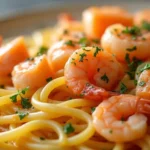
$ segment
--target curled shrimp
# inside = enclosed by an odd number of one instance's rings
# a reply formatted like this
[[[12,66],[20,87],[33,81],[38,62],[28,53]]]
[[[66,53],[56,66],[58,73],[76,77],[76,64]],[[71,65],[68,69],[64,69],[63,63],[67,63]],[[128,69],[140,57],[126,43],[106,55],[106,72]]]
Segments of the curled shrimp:
[[[67,38],[63,38],[65,39],[54,43],[48,51],[48,60],[52,69],[54,74],[58,74],[61,70],[63,74],[63,71],[65,64],[70,56],[74,51],[78,49],[82,46],[91,46],[89,45],[95,46],[93,45],[97,46],[100,45],[100,41],[99,40],[95,42],[95,40],[92,40],[85,37],[84,36],[79,38],[80,37],[74,37],[70,36]]]
[[[126,142],[138,139],[143,137],[145,134],[147,130],[147,118],[144,114],[149,114],[150,112],[150,101],[145,99],[142,99],[138,97],[131,95],[121,95],[117,96],[114,96],[104,101],[97,107],[92,116],[93,116],[93,123],[96,130],[99,134],[107,139],[107,140],[115,142]]]
[[[24,39],[23,37],[19,37],[9,43],[5,45],[0,48],[0,78],[2,78],[3,80],[0,79],[0,84],[5,84],[3,85],[11,84],[11,73],[13,69],[14,66],[21,62],[22,62],[28,58],[29,56],[25,43]]]
[[[134,27],[130,27],[128,28],[120,24],[114,24],[116,25],[109,26],[106,30],[102,37],[101,42],[102,47],[109,52],[114,54],[119,61],[124,62],[126,61],[126,55],[129,54],[130,59],[135,58],[142,60],[146,59],[150,57],[149,49],[150,45],[150,32],[146,32],[135,26]]]
[[[105,6],[101,7],[93,7],[89,8],[83,12],[83,25],[86,35],[93,38],[100,38],[103,34],[106,28],[111,25],[116,23],[120,23],[126,26],[130,26],[133,25],[133,19],[132,15],[131,15],[125,10],[119,7],[115,6]]]
[[[45,55],[43,55],[38,57],[37,57],[32,60],[29,60],[25,62],[19,64],[15,66],[12,72],[12,80],[14,85],[16,89],[22,89],[26,87],[29,87],[31,93],[35,91],[39,88],[45,85],[46,84],[48,79],[53,77],[52,73],[51,72],[50,65],[49,67],[48,61]]]
[[[144,21],[150,22],[150,16],[149,18],[150,14],[150,9],[144,9],[146,10],[142,10],[136,13],[135,12],[134,19],[134,24],[139,25],[141,25],[143,22]]]
[[[113,93],[106,91],[109,90],[109,91],[114,89],[114,88],[122,77],[123,73],[123,69],[119,63],[115,58],[115,57],[103,50],[98,47],[86,47],[75,51],[70,57],[65,66],[64,76],[65,76],[67,86],[72,90],[74,94],[80,95],[88,99],[96,100],[100,100],[104,99],[112,94]]]

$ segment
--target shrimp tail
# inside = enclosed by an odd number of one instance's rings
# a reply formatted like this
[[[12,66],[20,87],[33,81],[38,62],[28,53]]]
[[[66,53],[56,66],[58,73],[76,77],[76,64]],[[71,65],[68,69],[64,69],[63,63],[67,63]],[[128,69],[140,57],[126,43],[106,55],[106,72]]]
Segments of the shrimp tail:
[[[142,113],[148,115],[150,115],[150,100],[146,99],[140,98],[139,99],[137,103],[137,111],[138,113]]]

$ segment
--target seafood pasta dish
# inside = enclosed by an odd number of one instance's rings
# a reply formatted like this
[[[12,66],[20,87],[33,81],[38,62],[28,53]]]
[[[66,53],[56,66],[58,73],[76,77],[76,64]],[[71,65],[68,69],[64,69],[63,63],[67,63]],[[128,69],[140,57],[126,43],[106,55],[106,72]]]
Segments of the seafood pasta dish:
[[[0,40],[0,150],[150,150],[150,17],[150,10],[140,10],[134,13],[131,13],[124,9],[117,6],[103,6],[99,7],[92,7],[88,8],[82,12],[82,17],[80,21],[73,18],[70,14],[64,13],[60,14],[56,26],[34,32],[29,36],[20,36],[8,41],[2,38],[2,34]]]

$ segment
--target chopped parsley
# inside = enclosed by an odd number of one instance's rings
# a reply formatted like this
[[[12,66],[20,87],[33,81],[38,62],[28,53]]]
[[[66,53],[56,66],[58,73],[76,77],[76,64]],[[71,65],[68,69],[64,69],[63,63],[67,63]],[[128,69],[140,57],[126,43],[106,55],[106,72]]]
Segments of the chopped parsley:
[[[100,50],[101,51],[104,49],[97,47],[95,47],[94,57],[96,57]]]
[[[84,47],[88,45],[89,43],[87,38],[84,37],[80,39],[78,43],[82,46]]]
[[[122,33],[127,34],[129,34],[135,36],[141,34],[141,29],[139,27],[135,26],[131,27],[125,27],[127,28],[123,30]]]
[[[140,86],[144,86],[146,84],[145,81],[141,81],[137,84]]]
[[[53,80],[52,77],[50,77],[46,79],[46,82],[49,82]]]
[[[22,96],[26,94],[25,93],[29,90],[29,87],[27,87],[21,90],[18,90],[17,94],[15,94],[12,96],[10,98],[13,103],[16,103],[17,101],[17,97],[20,97],[21,99],[21,104],[23,108],[31,108],[32,106],[32,105],[29,100],[29,98],[26,98]]]
[[[150,64],[148,62],[144,67],[140,69],[140,73],[144,71],[145,70],[149,70],[150,68]]]
[[[127,48],[126,50],[130,52],[134,51],[138,48],[135,46],[131,47],[133,48]]]
[[[79,62],[83,62],[84,57],[88,56],[84,53],[83,53],[78,55],[80,56]]]
[[[106,72],[101,78],[101,80],[105,81],[107,84],[109,82],[109,78],[107,77]]]
[[[45,54],[47,52],[48,48],[44,46],[43,46],[39,48],[39,50],[36,55],[39,56]]]
[[[125,84],[121,82],[120,87],[120,94],[125,94],[123,93],[127,92],[128,89],[127,88]]]
[[[135,72],[137,68],[137,67],[143,62],[135,57],[131,60],[133,61],[130,60],[128,52],[125,57],[125,59],[128,65],[128,69],[127,73],[129,76],[131,80],[133,80],[135,76]]]
[[[136,87],[137,85],[137,80],[134,80],[134,83]]]
[[[143,21],[142,24],[142,28],[148,31],[150,31],[150,23],[146,21]]]
[[[92,107],[91,110],[92,113],[95,111],[96,107]]]
[[[69,134],[75,131],[74,127],[70,124],[72,123],[68,123],[63,127],[64,133]]]
[[[21,121],[23,119],[30,113],[27,112],[17,112],[18,115]]]
[[[66,45],[71,46],[75,46],[72,40],[69,40],[65,42]]]

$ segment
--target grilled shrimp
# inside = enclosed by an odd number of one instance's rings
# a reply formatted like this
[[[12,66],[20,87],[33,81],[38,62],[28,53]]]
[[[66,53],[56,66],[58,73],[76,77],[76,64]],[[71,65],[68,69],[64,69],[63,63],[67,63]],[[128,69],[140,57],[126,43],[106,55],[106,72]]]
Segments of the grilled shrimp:
[[[111,95],[112,93],[107,91],[113,90],[114,88],[122,77],[124,73],[123,74],[123,69],[119,63],[115,58],[115,57],[98,47],[86,47],[75,51],[70,57],[65,66],[64,76],[65,76],[67,86],[73,91],[73,93],[84,97],[88,99],[96,100],[100,100],[100,101]]]
[[[22,62],[28,58],[29,56],[23,37],[19,37],[17,38],[4,46],[3,45],[0,49],[0,78],[4,79],[2,80],[0,80],[0,84],[11,84],[11,73],[13,69],[14,66],[21,62]]]
[[[102,47],[109,52],[114,54],[119,61],[123,62],[127,61],[125,60],[127,53],[131,59],[136,57],[136,58],[141,60],[146,59],[150,57],[149,49],[150,45],[150,32],[141,31],[141,29],[140,28],[135,26],[131,27],[128,28],[120,24],[116,24],[107,28],[105,32],[102,37],[101,42]]]
[[[147,117],[143,114],[150,114],[150,102],[149,100],[140,98],[136,96],[130,95],[120,95],[118,96],[114,96],[107,99],[100,104],[99,105],[94,112],[92,116],[93,116],[93,123],[96,130],[99,134],[107,139],[107,140],[115,142],[126,142],[138,139],[143,137],[145,134],[147,130]]]
[[[44,55],[37,57],[32,60],[29,60],[25,62],[19,64],[15,66],[12,72],[12,80],[14,85],[16,89],[22,89],[26,87],[29,87],[30,91],[33,92],[35,91],[42,86],[44,86],[47,82],[48,79],[53,77],[52,73],[51,72],[50,65],[49,67],[48,61],[45,55]]]
[[[131,15],[125,10],[119,7],[115,6],[104,6],[102,7],[93,7],[89,8],[83,12],[83,24],[84,30],[87,35],[88,36],[94,38],[100,38],[103,34],[106,28],[111,25],[117,23],[124,24],[122,25],[128,26],[132,26],[133,24],[133,19],[132,15]]]

